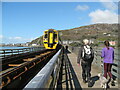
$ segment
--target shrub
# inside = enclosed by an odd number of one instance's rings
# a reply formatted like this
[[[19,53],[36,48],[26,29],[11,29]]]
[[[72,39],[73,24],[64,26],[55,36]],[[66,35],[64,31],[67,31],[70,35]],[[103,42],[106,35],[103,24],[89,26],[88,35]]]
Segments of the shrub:
[[[75,47],[81,46],[83,44],[76,42],[72,42],[74,43],[70,43],[69,45]]]

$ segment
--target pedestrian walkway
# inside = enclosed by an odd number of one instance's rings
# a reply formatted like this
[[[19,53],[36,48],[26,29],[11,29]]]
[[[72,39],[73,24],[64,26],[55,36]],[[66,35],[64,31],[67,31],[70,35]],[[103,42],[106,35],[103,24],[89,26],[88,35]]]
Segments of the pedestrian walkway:
[[[93,65],[92,64],[91,75],[92,73],[91,77],[93,81],[93,85],[92,87],[88,87],[88,84],[87,83],[83,83],[82,79],[82,75],[81,66],[78,66],[77,63],[77,56],[73,53],[70,52],[70,51],[66,51],[68,52],[64,55],[64,59],[61,77],[61,81],[58,86],[58,88],[79,88],[79,89],[82,88],[80,89],[91,88],[89,89],[97,88],[101,88],[100,85],[99,77],[97,76],[99,72],[100,74],[102,70],[101,70],[97,67]],[[110,88],[112,89],[115,88],[117,89],[118,88],[117,84],[116,86],[111,86],[110,84]]]
[[[78,66],[76,62],[77,62],[77,57],[74,53],[70,53],[69,55],[68,53],[68,56],[73,68],[76,73],[77,77],[79,81],[79,83],[80,83],[82,88],[87,88],[88,87],[86,82],[86,84],[82,82],[82,76],[81,78],[82,74],[81,76],[82,72],[81,66]],[[98,79],[99,79],[97,75],[99,73],[101,73],[101,71],[93,67],[95,66],[92,65],[91,73],[92,75],[91,74],[92,79],[94,82],[94,84],[92,88],[100,88],[100,83]]]

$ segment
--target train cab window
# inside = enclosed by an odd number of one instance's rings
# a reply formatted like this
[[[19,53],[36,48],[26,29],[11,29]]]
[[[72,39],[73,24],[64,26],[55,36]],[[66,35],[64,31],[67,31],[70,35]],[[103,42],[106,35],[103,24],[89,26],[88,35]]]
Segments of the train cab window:
[[[47,38],[48,36],[48,34],[45,34],[44,38]]]
[[[54,38],[57,39],[57,34],[54,34]]]

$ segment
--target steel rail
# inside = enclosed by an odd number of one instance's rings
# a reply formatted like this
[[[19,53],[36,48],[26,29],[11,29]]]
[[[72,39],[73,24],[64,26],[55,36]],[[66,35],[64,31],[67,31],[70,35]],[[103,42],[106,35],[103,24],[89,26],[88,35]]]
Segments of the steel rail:
[[[61,61],[59,57],[61,53],[62,50],[60,49],[51,59],[41,70],[28,84],[24,87],[24,90],[32,88],[33,89],[48,88],[49,88],[49,85],[48,84],[51,77],[53,78],[51,79],[55,79],[53,81],[57,80],[57,78],[61,65]],[[55,87],[55,83],[57,82],[54,82],[53,85],[53,87]]]
[[[54,54],[56,51],[52,51],[48,53],[46,53],[49,51],[45,51],[47,52],[42,53],[41,54],[36,56],[37,57],[32,59],[34,60],[28,61],[27,61],[23,63],[19,66],[15,67],[11,67],[13,68],[4,73],[0,72],[3,74],[0,74],[0,79],[2,79],[2,81],[0,87],[1,88],[5,87],[6,86],[11,83],[11,82],[19,77],[26,72],[32,68],[37,64],[38,64],[47,58]]]

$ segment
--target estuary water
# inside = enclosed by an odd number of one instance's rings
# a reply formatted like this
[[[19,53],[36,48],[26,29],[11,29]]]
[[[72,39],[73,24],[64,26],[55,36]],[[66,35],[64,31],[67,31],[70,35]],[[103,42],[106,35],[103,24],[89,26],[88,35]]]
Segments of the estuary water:
[[[29,47],[12,47],[9,46],[5,47],[0,47],[0,49],[16,49],[27,48],[31,48]]]

